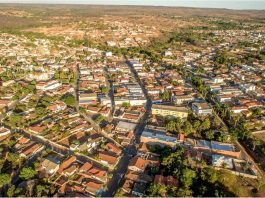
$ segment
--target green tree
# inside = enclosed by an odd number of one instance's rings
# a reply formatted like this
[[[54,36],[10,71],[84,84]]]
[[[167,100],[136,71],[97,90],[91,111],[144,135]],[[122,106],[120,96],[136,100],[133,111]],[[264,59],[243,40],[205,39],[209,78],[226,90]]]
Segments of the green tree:
[[[182,183],[186,188],[192,185],[193,181],[193,180],[196,176],[196,172],[188,168],[186,168],[182,170],[182,173],[180,177],[180,180]]]
[[[130,103],[126,102],[123,102],[122,105],[122,107],[127,108],[129,108],[131,106]]]
[[[14,127],[19,126],[19,125],[21,122],[22,118],[19,114],[13,113],[14,114],[10,115],[9,119],[9,123],[12,124],[10,125]]]
[[[215,139],[214,138],[214,132],[211,130],[207,130],[205,133],[206,138],[209,140]]]
[[[15,193],[15,189],[16,189],[15,185],[10,185],[12,186],[8,188],[7,195],[9,197],[14,197]]]
[[[114,197],[124,197],[124,191],[122,189],[118,189],[115,194]]]
[[[168,90],[167,89],[163,92],[162,97],[162,99],[167,101],[168,100],[170,99],[170,94]]]
[[[166,127],[167,131],[174,132],[172,131],[176,131],[176,122],[173,120],[169,121],[166,125]]]
[[[193,191],[188,188],[184,187],[183,187],[179,188],[179,189],[177,193],[177,197],[192,197]]]
[[[183,130],[185,135],[187,135],[191,134],[194,130],[192,125],[189,121],[185,121],[185,123],[183,125]]]
[[[46,189],[45,186],[39,184],[39,185],[36,186],[36,193],[37,197],[41,197],[44,190]]]
[[[203,121],[200,126],[200,130],[203,131],[201,130],[206,130],[210,129],[211,123],[209,119],[207,118],[204,120]]]
[[[62,97],[64,98],[62,98],[63,102],[64,102],[68,105],[66,106],[74,107],[76,105],[76,101],[74,96],[72,94],[68,94]]]
[[[36,171],[30,167],[24,167],[21,171],[19,177],[24,180],[27,180],[31,179],[36,175]]]
[[[183,159],[184,148],[180,147],[181,146],[177,147],[175,152],[169,152],[171,151],[164,152],[160,155],[162,155],[162,161],[161,163],[169,173],[175,172],[173,173],[177,176],[179,176],[181,170],[185,164],[185,159]]]
[[[0,176],[0,187],[2,187],[4,185],[9,183],[11,178],[10,179],[10,175],[5,173],[1,173]]]
[[[165,185],[153,184],[149,187],[148,192],[150,194],[147,194],[151,197],[166,197],[167,195],[167,187]]]
[[[102,93],[108,94],[107,93],[109,92],[109,88],[107,87],[103,87],[102,89]]]
[[[19,164],[20,158],[19,160],[19,155],[15,153],[8,153],[7,160],[12,163],[12,168],[14,168]]]

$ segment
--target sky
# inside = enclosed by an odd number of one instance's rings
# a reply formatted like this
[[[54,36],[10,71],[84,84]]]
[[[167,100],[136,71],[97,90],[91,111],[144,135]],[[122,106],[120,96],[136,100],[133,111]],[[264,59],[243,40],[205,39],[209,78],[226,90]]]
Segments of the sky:
[[[190,7],[213,8],[217,8],[240,9],[250,9],[265,10],[265,0],[0,0],[0,3],[36,3],[59,4],[85,4],[108,5],[142,5],[165,6],[175,6]]]

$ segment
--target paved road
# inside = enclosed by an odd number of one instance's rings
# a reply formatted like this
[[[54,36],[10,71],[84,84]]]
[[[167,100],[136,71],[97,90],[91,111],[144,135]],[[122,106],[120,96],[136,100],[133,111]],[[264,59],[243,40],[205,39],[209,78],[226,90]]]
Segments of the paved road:
[[[118,189],[120,185],[120,182],[124,174],[126,173],[127,169],[129,163],[131,158],[137,154],[137,149],[135,144],[130,146],[126,147],[122,154],[124,154],[116,168],[112,173],[113,175],[112,179],[109,182],[107,186],[108,187],[106,191],[103,195],[103,196],[110,197],[114,196],[114,194]],[[137,124],[135,134],[136,138],[136,142],[139,143],[141,134],[151,113],[151,109],[152,103],[150,98],[149,97],[146,89],[139,77],[137,72],[129,62],[126,58],[126,63],[130,69],[133,76],[135,80],[141,87],[146,99],[147,99],[146,107],[146,111],[140,120]]]
[[[113,120],[113,116],[115,109],[114,91],[113,84],[112,80],[109,77],[109,72],[107,67],[104,67],[104,74],[106,81],[107,86],[109,87],[109,91],[108,96],[110,98],[111,102],[111,110],[108,118],[110,122]]]

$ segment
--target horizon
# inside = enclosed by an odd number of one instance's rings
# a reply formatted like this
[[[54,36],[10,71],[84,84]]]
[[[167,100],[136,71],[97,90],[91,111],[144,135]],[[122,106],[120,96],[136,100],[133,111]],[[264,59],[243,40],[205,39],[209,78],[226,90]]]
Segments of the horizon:
[[[52,5],[85,5],[108,6],[143,6],[166,7],[174,7],[193,8],[220,9],[243,10],[265,10],[265,0],[235,0],[231,1],[227,0],[196,0],[180,1],[166,0],[162,2],[159,0],[152,1],[148,0],[127,0],[124,4],[124,1],[120,0],[115,0],[111,1],[107,0],[81,0],[77,2],[73,0],[57,0],[56,3],[51,0],[21,0],[23,1],[17,0],[0,0],[0,4],[31,4],[35,5],[39,4]]]

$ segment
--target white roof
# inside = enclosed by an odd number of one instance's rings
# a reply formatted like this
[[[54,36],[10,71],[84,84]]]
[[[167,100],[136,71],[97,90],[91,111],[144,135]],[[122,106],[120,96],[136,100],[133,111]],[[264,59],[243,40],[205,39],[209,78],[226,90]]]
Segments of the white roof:
[[[116,128],[119,129],[121,129],[129,131],[134,131],[136,127],[136,124],[122,121],[120,121],[117,126]]]

